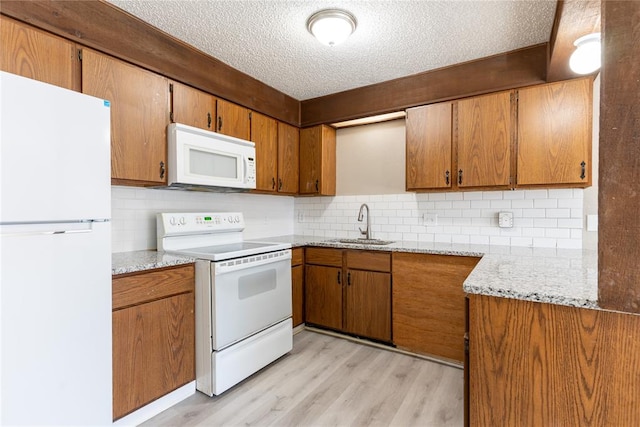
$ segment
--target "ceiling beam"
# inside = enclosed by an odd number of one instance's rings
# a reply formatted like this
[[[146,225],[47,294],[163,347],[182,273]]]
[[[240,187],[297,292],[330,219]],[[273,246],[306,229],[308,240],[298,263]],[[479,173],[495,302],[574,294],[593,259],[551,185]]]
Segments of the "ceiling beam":
[[[549,45],[549,58],[547,70],[547,81],[551,82],[578,77],[580,76],[569,69],[569,58],[575,49],[574,43],[579,37],[600,31],[601,21],[601,0],[558,0],[557,7]]]
[[[301,123],[303,127],[324,123],[332,123],[403,110],[409,107],[530,85],[544,83],[545,79],[547,56],[547,43],[489,57],[372,85],[312,99],[301,102]]]
[[[68,39],[184,83],[293,125],[299,125],[299,101],[249,76],[165,33],[105,1],[17,1],[1,0],[0,13]]]

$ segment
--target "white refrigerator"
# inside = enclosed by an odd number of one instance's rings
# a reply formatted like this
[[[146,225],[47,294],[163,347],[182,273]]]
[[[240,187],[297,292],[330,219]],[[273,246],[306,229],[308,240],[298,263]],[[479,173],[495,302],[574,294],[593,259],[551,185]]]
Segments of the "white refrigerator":
[[[106,425],[112,422],[111,244],[110,229],[110,107],[107,101],[7,73],[0,72],[0,400],[0,425]]]

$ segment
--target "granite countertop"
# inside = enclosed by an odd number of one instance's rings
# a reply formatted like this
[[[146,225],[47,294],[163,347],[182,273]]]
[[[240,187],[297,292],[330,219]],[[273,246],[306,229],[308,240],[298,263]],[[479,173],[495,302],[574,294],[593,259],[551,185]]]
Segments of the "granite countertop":
[[[112,253],[112,275],[124,274],[179,265],[187,264],[195,262],[195,259],[190,257],[161,253],[154,250],[143,250],[139,251]]]
[[[416,242],[410,241],[398,241],[385,246],[341,243],[334,239],[320,237],[297,235],[287,235],[247,240],[258,241],[288,243],[294,248],[298,247],[311,246],[394,252],[402,252],[481,257],[480,261],[465,281],[463,287],[464,291],[470,294],[476,294],[587,308],[597,308],[597,251],[583,250],[554,249]],[[137,251],[133,252],[114,253],[112,257],[112,274],[121,274],[194,262],[193,258],[165,254],[154,251]]]

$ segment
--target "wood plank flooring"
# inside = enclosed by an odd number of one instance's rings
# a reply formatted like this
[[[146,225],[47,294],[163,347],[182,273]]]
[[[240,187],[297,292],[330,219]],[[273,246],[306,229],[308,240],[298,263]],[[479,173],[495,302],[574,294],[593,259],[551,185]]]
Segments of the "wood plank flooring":
[[[295,335],[293,351],[220,396],[211,398],[199,392],[143,424],[147,426],[405,426],[438,427],[463,426],[463,371],[460,369],[306,330]]]

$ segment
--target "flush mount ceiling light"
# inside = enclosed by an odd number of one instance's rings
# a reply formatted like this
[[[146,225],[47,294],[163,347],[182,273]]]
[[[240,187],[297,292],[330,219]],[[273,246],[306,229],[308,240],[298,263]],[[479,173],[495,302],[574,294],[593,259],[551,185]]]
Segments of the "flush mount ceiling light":
[[[313,35],[322,43],[329,46],[334,46],[343,42],[355,31],[357,24],[355,17],[348,12],[338,9],[326,9],[317,12],[310,16],[307,22],[307,29]]]
[[[576,49],[571,55],[569,63],[571,70],[578,74],[589,74],[599,69],[601,65],[601,50],[600,33],[593,33],[581,37],[574,42]]]

